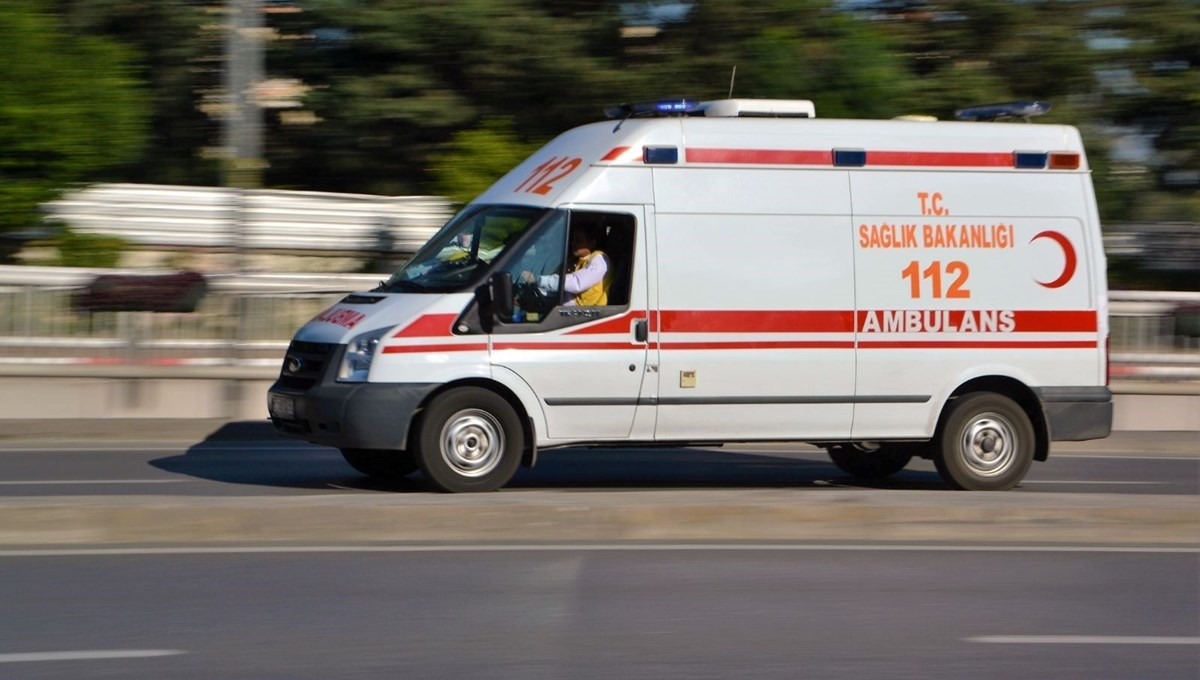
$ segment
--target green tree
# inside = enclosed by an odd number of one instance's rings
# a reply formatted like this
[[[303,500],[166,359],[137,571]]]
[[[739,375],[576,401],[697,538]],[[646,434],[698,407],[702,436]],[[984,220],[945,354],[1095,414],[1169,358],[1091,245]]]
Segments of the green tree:
[[[810,99],[815,102],[818,117],[885,117],[910,112],[911,86],[900,61],[891,54],[892,43],[883,32],[855,15],[835,10],[831,2],[820,0],[722,0],[696,3],[683,21],[665,25],[660,50],[670,56],[655,67],[661,82],[683,87],[685,93],[705,99],[726,98],[733,79],[734,97],[757,98]]]
[[[1107,39],[1101,43],[1103,57],[1101,91],[1108,119],[1151,136],[1156,153],[1151,165],[1156,172],[1159,188],[1191,196],[1184,202],[1194,199],[1200,184],[1200,4],[1183,0],[1128,0],[1124,2],[1101,2],[1094,14],[1096,32]],[[1155,204],[1171,201],[1152,199]]]
[[[70,184],[87,180],[105,168],[133,159],[143,142],[146,116],[145,96],[133,74],[129,52],[108,41],[92,37],[74,38],[62,30],[43,2],[27,0],[0,0],[0,44],[4,45],[5,59],[0,64],[0,231],[31,227],[38,219],[37,206]]]
[[[274,121],[268,139],[268,182],[277,185],[390,194],[418,192],[429,186],[432,162],[456,133],[477,128],[487,117],[509,117],[520,140],[545,139],[567,127],[595,119],[603,103],[611,103],[628,90],[613,47],[620,27],[616,7],[546,10],[527,0],[506,3],[478,0],[429,3],[418,0],[383,0],[371,4],[346,0],[318,0],[306,6],[307,12],[289,17],[281,31],[313,36],[313,40],[281,43],[268,61],[269,70],[298,77],[313,88],[304,102],[320,120],[312,126],[283,126]]]
[[[439,156],[461,159],[465,150],[458,135],[480,128],[490,149],[499,143],[485,120],[499,116],[511,120],[511,138],[500,146],[545,140],[567,128],[597,119],[604,105],[669,96],[725,97],[732,67],[738,66],[737,96],[750,97],[813,98],[821,116],[885,116],[910,112],[911,88],[900,61],[891,56],[889,39],[865,20],[834,10],[828,1],[812,0],[731,0],[697,3],[648,39],[623,38],[624,21],[617,3],[587,2],[554,3],[552,7],[523,0],[501,4],[485,0],[427,3],[416,0],[383,0],[370,4],[348,0],[316,0],[281,29],[286,33],[315,36],[311,41],[285,41],[270,61],[314,87],[305,102],[321,121],[312,126],[274,126],[269,137],[267,179],[274,185],[383,193],[415,192],[429,186],[462,199],[477,192],[476,178],[458,177],[467,184],[459,190],[447,186],[449,163]]]
[[[515,133],[510,119],[486,119],[480,127],[456,133],[440,154],[433,158],[431,170],[434,190],[459,204],[465,204],[481,193],[535,150],[535,145],[522,142]]]
[[[204,153],[205,149],[219,145],[220,121],[205,114],[205,97],[220,89],[225,47],[223,15],[215,11],[224,3],[214,1],[205,7],[193,0],[58,0],[56,4],[64,25],[72,34],[99,37],[121,44],[130,54],[132,71],[145,85],[150,109],[148,138],[138,158],[120,168],[120,178],[125,181],[171,184],[213,185],[219,183],[219,163]]]

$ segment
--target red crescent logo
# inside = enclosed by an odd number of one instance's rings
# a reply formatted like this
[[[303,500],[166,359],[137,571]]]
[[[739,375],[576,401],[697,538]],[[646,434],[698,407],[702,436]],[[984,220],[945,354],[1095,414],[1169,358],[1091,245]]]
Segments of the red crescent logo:
[[[1049,288],[1060,288],[1070,281],[1076,271],[1077,259],[1076,252],[1070,241],[1060,232],[1048,230],[1039,233],[1031,239],[1030,243],[1040,238],[1046,237],[1054,241],[1062,248],[1065,258],[1064,268],[1059,277],[1052,281],[1048,282],[1036,281],[1039,285]]]

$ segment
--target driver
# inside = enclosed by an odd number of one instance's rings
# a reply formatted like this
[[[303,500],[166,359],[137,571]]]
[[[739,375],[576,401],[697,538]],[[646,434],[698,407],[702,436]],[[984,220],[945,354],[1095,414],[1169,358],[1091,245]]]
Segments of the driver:
[[[607,304],[608,292],[612,282],[612,270],[610,258],[597,247],[601,226],[580,224],[572,227],[568,247],[577,260],[565,276],[564,291],[573,297],[562,303],[567,306],[598,306]],[[559,289],[559,274],[538,276],[527,270],[520,273],[520,281],[524,283],[535,283],[542,289],[552,293]]]

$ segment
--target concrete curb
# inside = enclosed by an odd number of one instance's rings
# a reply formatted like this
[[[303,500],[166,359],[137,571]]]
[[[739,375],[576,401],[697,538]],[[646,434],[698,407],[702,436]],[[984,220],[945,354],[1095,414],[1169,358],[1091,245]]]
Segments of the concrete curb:
[[[844,490],[740,491],[701,493],[688,491],[670,492],[567,494],[539,492],[506,492],[476,496],[318,496],[278,498],[89,497],[84,499],[17,498],[0,500],[0,546],[240,544],[271,545],[296,544],[475,542],[703,541],[708,542],[757,541],[1000,543],[1004,544],[1200,546],[1200,514],[1192,496],[1093,495],[1082,500],[1073,495],[981,494]]]

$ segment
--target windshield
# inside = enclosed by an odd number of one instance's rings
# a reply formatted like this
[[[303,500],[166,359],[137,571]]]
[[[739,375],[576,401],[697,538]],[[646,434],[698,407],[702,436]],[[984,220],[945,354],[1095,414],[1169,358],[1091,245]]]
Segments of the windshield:
[[[523,206],[480,205],[469,207],[444,226],[414,257],[387,280],[381,288],[386,292],[434,292],[438,293],[462,291],[483,278],[492,262],[504,253],[509,246],[547,213],[549,209]]]

